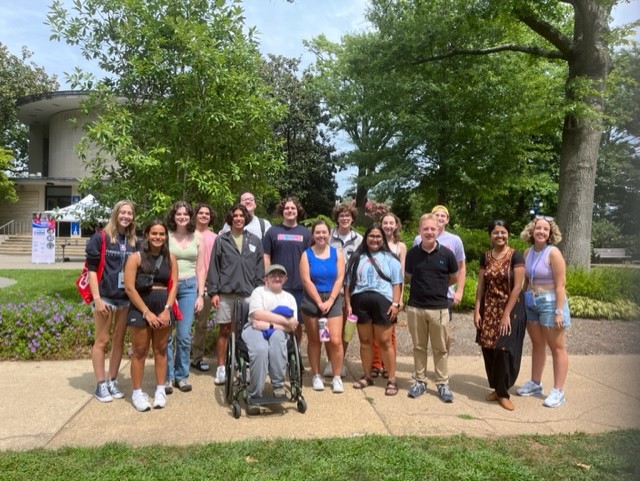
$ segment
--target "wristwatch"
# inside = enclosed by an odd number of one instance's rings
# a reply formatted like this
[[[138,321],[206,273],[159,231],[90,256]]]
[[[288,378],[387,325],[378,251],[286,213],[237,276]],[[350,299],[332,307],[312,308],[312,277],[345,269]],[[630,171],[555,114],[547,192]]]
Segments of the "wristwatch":
[[[164,306],[164,309],[167,310],[171,310],[172,306],[171,306],[167,304],[167,305]]]
[[[391,306],[398,308],[400,307],[400,304],[395,302],[391,304],[393,305]]]
[[[563,312],[562,309],[556,309],[555,311],[555,315],[563,316]]]

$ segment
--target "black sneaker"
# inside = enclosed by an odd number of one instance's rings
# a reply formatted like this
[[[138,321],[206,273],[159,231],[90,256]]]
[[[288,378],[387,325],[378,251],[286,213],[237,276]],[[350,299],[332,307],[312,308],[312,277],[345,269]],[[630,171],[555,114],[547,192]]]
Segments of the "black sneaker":
[[[203,360],[199,360],[191,363],[191,366],[196,369],[202,372],[206,372],[210,370],[210,366],[204,361]]]

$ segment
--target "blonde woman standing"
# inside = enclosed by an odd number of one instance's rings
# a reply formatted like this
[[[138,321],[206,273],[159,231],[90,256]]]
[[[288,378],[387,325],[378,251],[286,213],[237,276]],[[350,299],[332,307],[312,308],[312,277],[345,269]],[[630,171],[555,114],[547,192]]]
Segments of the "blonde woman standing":
[[[93,298],[92,302],[95,331],[95,340],[92,349],[92,362],[97,384],[94,395],[100,402],[110,402],[114,399],[120,399],[125,397],[118,384],[117,379],[123,352],[126,323],[129,301],[124,289],[124,271],[127,258],[137,250],[137,240],[135,232],[135,212],[132,202],[123,199],[115,204],[111,212],[111,217],[104,230],[104,234],[97,232],[87,241],[86,256],[89,273],[89,284]],[[105,372],[105,351],[110,340],[112,347],[108,375]],[[96,276],[100,262],[104,262],[104,270],[100,281]],[[104,260],[102,256],[102,242],[106,242]],[[113,323],[113,335],[109,335]]]

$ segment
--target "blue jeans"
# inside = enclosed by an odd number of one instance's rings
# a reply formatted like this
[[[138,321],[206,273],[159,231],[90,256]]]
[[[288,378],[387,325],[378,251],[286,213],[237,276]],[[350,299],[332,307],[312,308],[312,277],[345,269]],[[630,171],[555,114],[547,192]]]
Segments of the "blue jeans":
[[[533,294],[535,305],[526,305],[527,322],[537,322],[544,327],[552,328],[556,327],[555,320],[556,298],[555,291],[543,291]],[[571,322],[568,301],[565,296],[565,301],[563,307],[563,328],[570,328]]]
[[[183,318],[175,323],[176,327],[175,346],[174,345],[173,336],[169,336],[169,341],[167,349],[167,360],[168,364],[167,373],[167,381],[172,380],[179,381],[188,378],[189,374],[190,351],[191,347],[191,330],[195,312],[194,308],[197,296],[197,285],[196,276],[184,279],[179,279],[178,284],[177,299]]]

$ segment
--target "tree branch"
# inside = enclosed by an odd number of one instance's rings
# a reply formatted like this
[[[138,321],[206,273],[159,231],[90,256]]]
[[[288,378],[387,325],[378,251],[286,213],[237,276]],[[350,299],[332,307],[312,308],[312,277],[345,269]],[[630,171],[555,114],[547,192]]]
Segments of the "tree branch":
[[[571,40],[556,28],[550,24],[531,14],[520,11],[516,13],[516,17],[536,33],[548,41],[561,52],[564,59],[569,57],[571,46]],[[573,2],[565,2],[569,4]]]
[[[418,57],[411,63],[418,64],[431,62],[462,55],[470,55],[474,56],[483,55],[506,51],[511,51],[525,53],[536,56],[551,59],[566,59],[565,55],[560,51],[554,50],[548,50],[534,46],[527,46],[512,44],[503,45],[481,49],[463,49],[453,50],[439,55],[435,55],[428,57]]]

